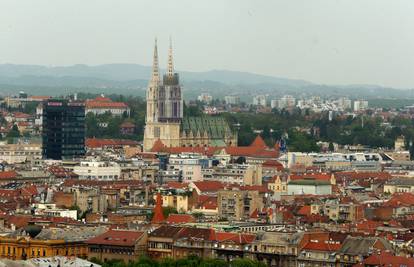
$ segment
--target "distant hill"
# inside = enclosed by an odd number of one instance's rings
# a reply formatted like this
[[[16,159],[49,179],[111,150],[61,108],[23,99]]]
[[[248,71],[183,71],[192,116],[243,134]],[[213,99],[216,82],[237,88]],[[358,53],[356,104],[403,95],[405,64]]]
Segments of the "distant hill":
[[[81,65],[51,67],[34,65],[0,64],[0,94],[9,94],[14,93],[18,90],[25,90],[29,93],[57,95],[79,91],[144,95],[152,67],[135,64],[108,64],[95,66]],[[247,101],[257,94],[265,94],[271,97],[276,97],[286,94],[292,94],[301,97],[306,97],[312,95],[319,95],[336,97],[341,96],[347,96],[353,98],[414,98],[414,90],[403,90],[372,85],[353,85],[339,86],[315,84],[307,81],[268,76],[251,73],[225,70],[213,70],[204,72],[179,71],[184,90],[185,98],[193,98],[202,92],[209,92],[215,97],[221,97],[227,94],[237,94]]]

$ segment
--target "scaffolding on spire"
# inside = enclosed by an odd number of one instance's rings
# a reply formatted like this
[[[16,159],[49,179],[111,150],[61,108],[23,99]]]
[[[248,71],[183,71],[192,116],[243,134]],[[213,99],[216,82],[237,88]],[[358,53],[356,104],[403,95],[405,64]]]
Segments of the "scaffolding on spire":
[[[170,42],[169,47],[168,60],[167,75],[171,77],[174,75],[173,60],[173,55],[172,42],[171,35],[169,40]]]

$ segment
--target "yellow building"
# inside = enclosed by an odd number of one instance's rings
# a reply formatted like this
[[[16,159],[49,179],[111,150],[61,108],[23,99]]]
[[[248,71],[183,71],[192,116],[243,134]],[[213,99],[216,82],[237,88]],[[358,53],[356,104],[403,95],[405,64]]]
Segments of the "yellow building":
[[[100,227],[85,227],[67,228],[63,229],[59,228],[55,228],[41,229],[39,226],[31,225],[23,229],[14,232],[7,236],[0,236],[0,258],[5,258],[15,260],[24,260],[34,258],[60,256],[74,256],[84,258],[88,257],[88,246],[83,242],[86,240],[107,230],[106,228]]]

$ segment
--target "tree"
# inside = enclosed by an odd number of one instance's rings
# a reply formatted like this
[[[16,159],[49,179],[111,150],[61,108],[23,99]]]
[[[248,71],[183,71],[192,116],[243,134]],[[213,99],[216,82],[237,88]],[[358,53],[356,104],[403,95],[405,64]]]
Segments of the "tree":
[[[332,142],[329,143],[329,148],[328,148],[330,152],[333,152],[334,150],[334,146]]]

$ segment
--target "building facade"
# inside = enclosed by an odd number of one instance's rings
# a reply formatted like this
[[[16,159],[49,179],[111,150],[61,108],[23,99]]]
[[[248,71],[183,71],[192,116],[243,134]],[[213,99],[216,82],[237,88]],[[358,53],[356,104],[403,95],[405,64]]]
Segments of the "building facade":
[[[42,131],[43,149],[43,158],[48,159],[60,160],[65,159],[71,159],[75,157],[83,156],[85,153],[85,107],[83,103],[77,102],[70,102],[66,100],[47,100],[43,105]]]

